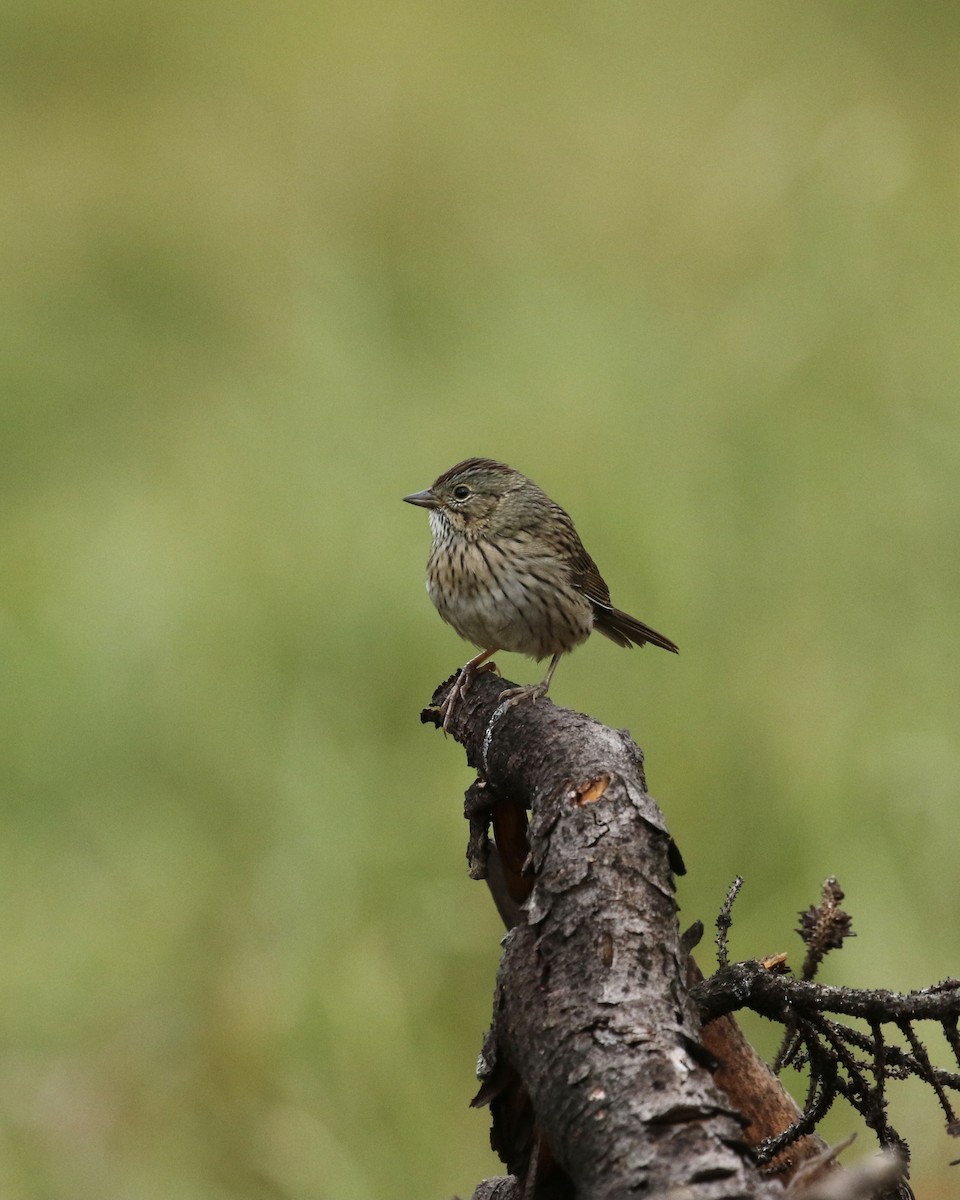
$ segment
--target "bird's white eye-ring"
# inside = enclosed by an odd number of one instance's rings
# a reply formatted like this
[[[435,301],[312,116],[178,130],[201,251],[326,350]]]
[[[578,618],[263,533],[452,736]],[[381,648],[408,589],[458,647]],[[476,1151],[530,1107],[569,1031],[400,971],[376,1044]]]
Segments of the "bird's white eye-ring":
[[[466,499],[470,494],[470,488],[467,486],[462,484],[455,487],[452,493],[455,499],[461,500]]]

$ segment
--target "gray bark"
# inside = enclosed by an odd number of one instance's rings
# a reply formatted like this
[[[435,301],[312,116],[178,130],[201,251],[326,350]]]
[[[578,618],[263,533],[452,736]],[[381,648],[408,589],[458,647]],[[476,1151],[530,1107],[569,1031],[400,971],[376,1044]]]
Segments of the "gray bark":
[[[681,1195],[688,1200],[740,1200],[783,1195],[783,1185],[757,1172],[742,1133],[745,1121],[713,1081],[695,1007],[688,995],[688,957],[680,942],[672,871],[682,868],[658,806],[646,791],[642,754],[628,734],[542,700],[504,709],[498,698],[508,682],[489,674],[479,676],[456,712],[449,730],[463,745],[493,809],[530,809],[529,857],[524,873],[532,887],[521,920],[506,937],[496,990],[493,1021],[481,1059],[481,1101],[491,1104],[494,1122],[493,1141],[515,1179],[484,1182],[474,1195],[561,1196],[584,1200]],[[433,709],[426,709],[422,720],[435,720]]]

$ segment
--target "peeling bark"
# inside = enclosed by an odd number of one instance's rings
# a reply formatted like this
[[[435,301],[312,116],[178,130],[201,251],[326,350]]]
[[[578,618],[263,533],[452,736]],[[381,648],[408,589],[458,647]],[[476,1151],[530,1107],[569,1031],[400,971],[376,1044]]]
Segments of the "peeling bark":
[[[682,1195],[692,1200],[738,1200],[783,1195],[782,1176],[774,1180],[756,1170],[743,1130],[750,1119],[737,1112],[710,1072],[717,1062],[702,1042],[698,1013],[688,991],[689,958],[680,941],[673,877],[683,867],[659,809],[646,790],[642,753],[629,736],[544,700],[503,708],[498,697],[508,682],[482,674],[454,715],[451,729],[479,774],[482,787],[472,795],[472,845],[476,846],[478,814],[488,802],[496,830],[498,810],[514,817],[529,807],[529,857],[517,870],[517,845],[501,846],[501,857],[513,867],[502,875],[516,903],[528,893],[517,923],[507,936],[496,988],[493,1022],[481,1055],[479,1103],[491,1104],[494,1144],[514,1178],[515,1193],[508,1181],[485,1181],[474,1195],[557,1197],[598,1200],[635,1195]],[[436,722],[434,709],[426,709],[421,719]],[[434,696],[435,705],[444,697],[449,681]]]

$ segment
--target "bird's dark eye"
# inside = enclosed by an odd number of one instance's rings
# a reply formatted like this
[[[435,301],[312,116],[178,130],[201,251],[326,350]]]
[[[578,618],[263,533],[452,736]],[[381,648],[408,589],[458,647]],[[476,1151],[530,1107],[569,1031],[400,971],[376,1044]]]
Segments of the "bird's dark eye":
[[[470,494],[470,488],[467,486],[462,484],[455,487],[452,494],[457,500],[465,500]]]

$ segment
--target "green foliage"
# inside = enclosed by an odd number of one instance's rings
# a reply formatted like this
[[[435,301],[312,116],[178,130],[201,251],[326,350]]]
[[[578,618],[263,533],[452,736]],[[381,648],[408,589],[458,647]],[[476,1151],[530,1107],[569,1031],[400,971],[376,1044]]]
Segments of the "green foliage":
[[[828,965],[835,981],[909,988],[955,973],[960,571],[960,366],[955,94],[957,15],[945,6],[494,4],[63,4],[43,0],[5,13],[0,241],[0,551],[2,964],[0,975],[0,1191],[11,1200],[143,1197],[356,1200],[463,1194],[496,1165],[486,1149],[486,1117],[466,1109],[497,961],[499,929],[485,894],[465,879],[460,795],[469,778],[457,748],[418,726],[418,707],[467,654],[424,596],[425,520],[398,499],[467,454],[500,456],[532,476],[572,512],[618,603],[679,641],[681,658],[592,641],[559,668],[552,697],[633,731],[690,870],[681,892],[685,918],[712,919],[734,874],[747,876],[733,931],[734,955],[802,949],[790,931],[828,873],[840,876],[859,937]],[[954,1152],[926,1103],[893,1120],[915,1142],[918,1194],[936,1196]],[[536,668],[507,657],[503,670],[526,682]]]

